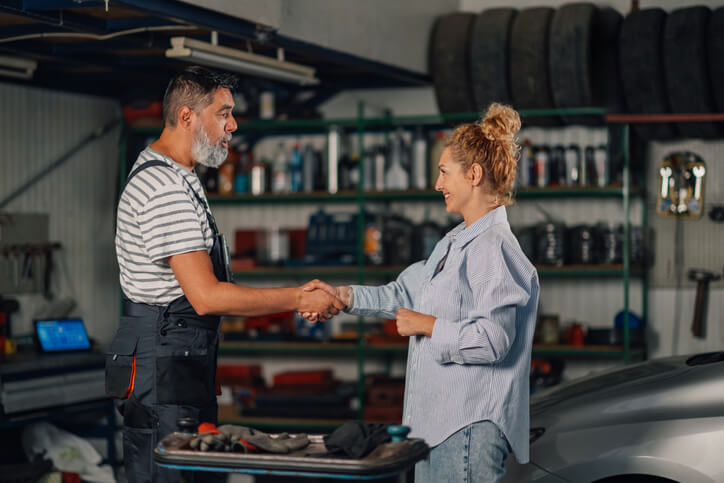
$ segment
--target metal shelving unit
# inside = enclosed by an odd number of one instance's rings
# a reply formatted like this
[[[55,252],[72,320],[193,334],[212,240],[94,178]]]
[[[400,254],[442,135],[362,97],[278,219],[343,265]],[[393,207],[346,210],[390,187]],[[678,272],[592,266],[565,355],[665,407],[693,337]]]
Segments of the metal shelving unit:
[[[628,132],[630,127],[623,120],[621,124],[608,126],[622,129],[621,144],[618,148],[623,160],[623,184],[603,187],[560,188],[530,188],[517,190],[516,199],[597,199],[606,198],[621,199],[624,216],[624,250],[623,263],[619,265],[589,266],[538,267],[539,277],[552,279],[591,278],[622,279],[624,294],[624,312],[628,313],[631,278],[640,279],[643,289],[642,318],[645,324],[647,305],[647,279],[645,267],[631,267],[630,262],[630,209],[632,197],[646,199],[646,187],[636,188],[631,186]],[[357,133],[359,153],[364,151],[363,136],[366,132],[388,131],[397,127],[449,128],[452,123],[479,119],[479,113],[465,113],[444,115],[364,118],[364,106],[360,102],[357,118],[278,121],[239,121],[238,131],[252,139],[273,135],[322,134],[329,126],[336,125]],[[358,369],[358,394],[360,401],[364,401],[364,361],[368,356],[387,357],[407,355],[407,345],[368,345],[362,336],[364,321],[360,317],[358,327],[359,339],[354,343],[240,342],[223,342],[220,348],[220,355],[283,354],[356,357]],[[358,230],[362,232],[366,204],[381,202],[439,200],[440,194],[431,190],[420,190],[381,192],[367,192],[362,190],[364,173],[360,166],[359,190],[333,194],[325,193],[267,194],[257,196],[246,195],[224,196],[212,195],[208,197],[211,204],[219,206],[250,206],[267,204],[326,203],[355,203],[358,211]],[[396,276],[404,267],[373,267],[364,265],[363,240],[359,237],[356,266],[296,267],[267,267],[234,272],[234,278],[240,281],[269,280],[304,280],[316,277],[364,284],[366,279],[388,279]],[[551,356],[621,360],[626,363],[646,356],[645,348],[632,348],[630,344],[629,322],[625,315],[623,346],[534,346],[533,356]],[[299,420],[278,420],[258,421],[234,416],[232,422],[253,424],[257,427],[273,429],[288,428],[329,429],[339,422]],[[573,108],[575,109],[520,111],[521,118],[546,116],[575,115],[595,116],[603,121],[607,111],[597,108]],[[161,133],[158,126],[133,126],[129,129],[135,133],[153,135]],[[643,202],[642,224],[646,225],[646,208]]]

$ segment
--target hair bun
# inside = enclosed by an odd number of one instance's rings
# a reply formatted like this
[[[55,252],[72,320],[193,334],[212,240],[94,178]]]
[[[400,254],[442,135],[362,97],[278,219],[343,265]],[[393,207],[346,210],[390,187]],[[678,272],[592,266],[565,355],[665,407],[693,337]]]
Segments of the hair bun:
[[[484,117],[479,123],[484,136],[489,140],[510,140],[521,129],[521,122],[518,113],[510,107],[499,103],[492,103],[489,107]]]

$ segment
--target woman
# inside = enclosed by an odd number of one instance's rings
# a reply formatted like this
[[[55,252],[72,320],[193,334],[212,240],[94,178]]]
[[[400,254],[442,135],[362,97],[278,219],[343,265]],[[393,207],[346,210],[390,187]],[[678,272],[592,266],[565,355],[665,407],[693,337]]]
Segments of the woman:
[[[403,424],[411,427],[410,436],[423,438],[432,448],[428,459],[416,464],[415,482],[495,482],[505,473],[504,462],[511,450],[522,464],[528,460],[529,416],[529,369],[539,290],[537,272],[522,251],[508,224],[505,206],[511,203],[519,148],[513,137],[520,128],[520,118],[515,110],[499,104],[492,104],[481,122],[459,126],[448,139],[440,160],[436,190],[443,193],[447,212],[462,214],[465,221],[444,236],[428,259],[411,265],[393,282],[380,287],[357,286],[334,287],[318,282],[310,284],[308,289],[323,288],[339,296],[350,314],[396,318],[399,335],[410,336],[407,365]]]

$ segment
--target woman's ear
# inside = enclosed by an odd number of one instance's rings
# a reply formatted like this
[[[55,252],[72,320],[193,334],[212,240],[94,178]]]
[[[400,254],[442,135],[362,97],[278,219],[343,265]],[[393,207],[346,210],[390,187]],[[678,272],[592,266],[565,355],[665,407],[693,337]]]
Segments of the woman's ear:
[[[473,186],[479,186],[483,181],[484,171],[482,165],[477,163],[473,163],[469,170],[469,177]]]

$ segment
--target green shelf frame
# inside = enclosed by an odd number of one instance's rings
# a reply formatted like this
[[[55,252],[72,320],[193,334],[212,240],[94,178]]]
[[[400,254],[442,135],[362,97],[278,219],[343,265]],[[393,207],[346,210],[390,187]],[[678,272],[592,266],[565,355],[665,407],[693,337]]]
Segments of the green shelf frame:
[[[268,193],[260,195],[232,195],[228,196],[218,195],[211,195],[207,197],[211,205],[262,204],[317,203],[353,203],[362,200],[366,202],[413,201],[423,201],[430,200],[442,202],[442,195],[436,191],[428,190],[410,190],[406,191],[367,192],[346,191],[332,194],[322,192],[281,194],[277,193]],[[623,198],[624,194],[622,186],[615,186],[603,187],[571,187],[549,188],[527,188],[516,191],[513,199],[566,198]],[[630,195],[634,197],[641,197],[644,191],[640,189],[633,189]]]
[[[234,278],[238,280],[313,279],[313,278],[357,281],[356,277],[361,271],[367,279],[396,277],[406,267],[366,267],[360,268],[356,266],[336,267],[312,266],[310,267],[261,267],[253,269],[233,272]],[[575,265],[571,266],[538,266],[537,270],[540,278],[615,278],[624,276],[624,270],[623,265]],[[644,270],[640,267],[632,267],[629,274],[633,277],[639,277],[643,275]]]
[[[435,115],[389,116],[365,118],[361,116],[356,118],[313,119],[291,120],[245,120],[237,117],[238,134],[292,134],[306,132],[322,131],[330,126],[335,125],[352,129],[388,129],[393,127],[410,126],[436,126],[449,128],[451,123],[478,120],[482,113],[474,112]],[[603,124],[607,112],[606,108],[586,107],[579,108],[555,109],[522,110],[518,111],[524,123],[526,118],[532,118],[548,116],[572,116],[576,115],[598,117]],[[152,135],[158,135],[163,128],[160,124],[132,124],[131,129],[136,133]]]
[[[351,343],[319,342],[303,342],[281,341],[277,342],[251,341],[238,342],[234,341],[224,341],[219,348],[219,355],[226,356],[252,355],[263,354],[320,355],[356,356],[360,351],[365,354],[382,356],[407,355],[408,344],[392,343],[388,344],[358,345]],[[611,346],[597,345],[581,346],[559,345],[533,345],[532,356],[557,356],[587,358],[623,358],[625,352],[623,346]],[[642,348],[631,348],[629,352],[632,359],[640,359],[644,353]]]

